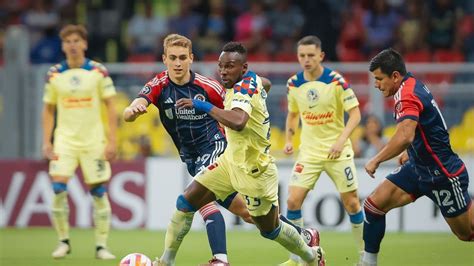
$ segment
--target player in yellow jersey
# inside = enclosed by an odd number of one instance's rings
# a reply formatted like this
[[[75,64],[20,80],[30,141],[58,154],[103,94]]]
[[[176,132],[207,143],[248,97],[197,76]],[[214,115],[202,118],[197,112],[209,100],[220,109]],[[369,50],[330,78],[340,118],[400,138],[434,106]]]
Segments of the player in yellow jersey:
[[[71,244],[69,238],[69,227],[68,220],[69,212],[67,200],[67,182],[80,164],[85,181],[89,188],[93,199],[96,246],[96,259],[114,259],[115,257],[107,248],[107,240],[109,233],[111,217],[111,206],[106,192],[105,183],[111,178],[111,169],[108,161],[114,158],[116,153],[116,140],[115,136],[117,119],[113,103],[113,97],[116,93],[113,83],[104,66],[85,57],[85,52],[87,48],[87,31],[82,25],[67,25],[61,31],[62,49],[66,56],[65,61],[50,68],[47,77],[43,100],[44,104],[43,113],[43,155],[50,160],[49,168],[54,194],[52,209],[52,221],[59,238],[59,244],[52,254],[53,258],[62,258],[71,252]],[[106,106],[108,121],[106,126],[102,120],[102,104]],[[51,142],[54,129],[54,144]],[[56,112],[56,127],[54,128],[55,116]]]
[[[299,41],[297,45],[298,60],[303,70],[290,78],[287,83],[288,93],[288,112],[286,122],[286,144],[283,152],[289,155],[293,153],[293,147],[292,140],[301,118],[302,124],[300,152],[295,163],[289,185],[289,189],[287,218],[296,225],[303,226],[303,219],[301,209],[304,200],[308,192],[313,189],[322,171],[326,172],[333,181],[339,192],[345,209],[349,215],[353,232],[359,251],[363,251],[362,229],[364,216],[360,205],[357,190],[358,185],[353,157],[353,152],[349,136],[360,121],[359,103],[352,89],[340,74],[328,68],[324,67],[321,63],[324,58],[320,39],[315,36],[306,36]],[[290,260],[280,265],[298,265],[300,260],[298,256],[291,254]],[[346,126],[344,122],[344,112],[350,114]]]
[[[206,112],[219,122],[225,126],[228,145],[223,154],[212,164],[197,174],[182,195],[178,197],[175,210],[166,233],[164,253],[159,260],[155,261],[154,265],[174,265],[175,261],[170,254],[176,254],[184,237],[190,229],[195,211],[208,203],[217,199],[224,201],[231,195],[238,191],[245,199],[247,207],[252,218],[263,237],[276,241],[290,251],[299,255],[310,265],[324,265],[322,249],[315,245],[315,235],[313,230],[306,230],[292,225],[280,219],[278,204],[278,182],[277,171],[273,158],[269,153],[270,142],[269,137],[270,123],[266,105],[266,92],[263,88],[262,79],[252,71],[248,70],[247,57],[247,50],[239,43],[232,42],[225,45],[219,59],[219,71],[223,84],[227,89],[224,105],[224,109],[217,108],[209,102],[196,99],[180,99],[176,102],[177,108],[186,108]],[[301,235],[302,229],[311,236],[311,243],[306,243]],[[222,263],[216,263],[210,261],[209,265],[229,265]]]

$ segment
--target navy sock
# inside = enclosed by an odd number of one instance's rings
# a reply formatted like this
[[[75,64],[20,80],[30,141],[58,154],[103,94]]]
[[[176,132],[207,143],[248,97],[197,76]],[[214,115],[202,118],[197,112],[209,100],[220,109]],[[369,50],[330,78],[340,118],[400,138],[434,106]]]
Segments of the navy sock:
[[[377,208],[370,198],[367,198],[364,203],[365,217],[363,233],[363,237],[365,245],[365,251],[372,253],[378,253],[380,249],[380,245],[385,233],[386,221],[385,213]]]
[[[205,222],[207,231],[208,239],[211,249],[213,255],[218,254],[227,254],[226,243],[226,231],[225,222],[223,217],[221,213],[213,203],[212,205],[208,205],[204,207],[199,210]]]

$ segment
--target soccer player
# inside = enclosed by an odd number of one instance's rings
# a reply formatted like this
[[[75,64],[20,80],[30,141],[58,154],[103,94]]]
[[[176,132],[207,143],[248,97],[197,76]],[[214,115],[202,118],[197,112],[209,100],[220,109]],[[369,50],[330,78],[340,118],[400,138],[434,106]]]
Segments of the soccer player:
[[[84,181],[88,186],[93,199],[96,248],[96,259],[114,259],[115,257],[107,248],[107,241],[111,219],[111,209],[105,185],[111,176],[111,171],[109,161],[115,157],[116,151],[116,125],[117,119],[113,103],[113,99],[116,92],[112,81],[103,65],[85,57],[85,52],[87,48],[87,31],[82,25],[67,25],[61,31],[62,49],[66,56],[66,60],[50,68],[47,77],[43,99],[44,103],[42,124],[43,128],[43,155],[50,160],[49,168],[54,194],[52,209],[52,221],[59,238],[59,244],[52,254],[53,258],[62,258],[72,251],[69,236],[67,192],[67,182],[80,164],[84,177]],[[107,125],[102,121],[101,108],[105,103],[108,120]],[[54,130],[54,144],[51,143],[56,113],[56,126]]]
[[[138,97],[124,111],[124,119],[129,122],[133,121],[139,116],[145,113],[148,105],[153,104],[159,108],[160,118],[165,128],[171,137],[179,152],[182,161],[186,163],[189,174],[193,176],[215,161],[220,154],[225,150],[227,143],[223,130],[217,121],[205,112],[176,108],[175,103],[182,98],[191,98],[210,102],[219,107],[223,108],[225,89],[216,81],[191,71],[190,68],[193,61],[192,44],[188,38],[177,34],[169,34],[164,41],[164,48],[163,61],[167,69],[145,84]],[[214,202],[202,206],[199,210],[205,222],[209,241],[214,260],[228,263],[226,244],[225,225],[224,218]],[[248,222],[252,222],[242,198],[234,195],[226,201],[219,203]]]
[[[305,230],[306,234],[310,238],[307,244],[301,235],[302,229],[279,219],[278,202],[278,182],[277,171],[273,157],[269,154],[270,140],[270,123],[266,105],[267,94],[262,85],[262,79],[253,72],[248,69],[246,48],[239,43],[231,42],[225,45],[219,59],[218,69],[224,86],[227,88],[223,110],[210,102],[195,98],[181,99],[176,102],[177,108],[190,112],[205,113],[209,115],[225,126],[228,146],[222,155],[215,162],[196,175],[191,183],[177,200],[177,208],[167,229],[164,253],[154,265],[175,265],[174,255],[177,251],[184,237],[190,229],[195,211],[216,199],[224,201],[238,191],[245,198],[248,211],[263,237],[276,241],[288,250],[301,256],[308,265],[324,265],[322,250],[319,246],[319,236],[315,230]]]
[[[289,193],[287,201],[287,217],[293,224],[303,227],[303,218],[301,208],[305,198],[310,190],[313,189],[322,171],[326,172],[337,187],[345,209],[348,213],[352,226],[352,231],[360,252],[363,252],[362,229],[364,216],[360,205],[357,190],[358,186],[352,148],[349,136],[360,121],[359,103],[352,89],[340,74],[320,64],[324,58],[320,39],[315,36],[305,36],[297,43],[297,52],[298,60],[303,70],[290,78],[287,83],[288,95],[288,112],[286,122],[286,142],[283,153],[290,155],[294,152],[292,141],[301,117],[302,125],[300,152],[295,163],[289,185]],[[291,254],[290,259],[280,265],[297,265],[300,261],[297,255]],[[344,125],[344,111],[350,115],[346,125]]]
[[[370,69],[375,79],[375,86],[383,93],[384,97],[395,97],[394,116],[397,123],[395,134],[378,154],[369,160],[365,166],[367,172],[373,179],[377,168],[383,162],[391,159],[399,155],[399,162],[401,166],[390,174],[386,178],[364,202],[364,206],[366,217],[364,224],[364,231],[365,251],[360,260],[360,265],[377,265],[377,257],[385,231],[385,216],[388,211],[408,204],[423,196],[429,197],[440,209],[442,214],[454,234],[462,241],[474,241],[474,211],[468,191],[469,177],[463,161],[451,149],[446,124],[433,96],[425,84],[406,71],[404,61],[401,55],[393,49],[386,49],[375,56],[370,63]]]

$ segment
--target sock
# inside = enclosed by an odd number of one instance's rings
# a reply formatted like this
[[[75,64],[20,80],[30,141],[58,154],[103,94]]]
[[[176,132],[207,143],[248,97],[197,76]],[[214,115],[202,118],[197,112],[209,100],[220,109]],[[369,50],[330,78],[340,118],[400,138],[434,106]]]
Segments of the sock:
[[[185,236],[189,231],[191,227],[193,219],[194,212],[184,212],[176,209],[173,215],[168,226],[165,238],[165,249],[163,254],[160,259],[161,262],[168,264],[174,264],[177,252]]]
[[[385,232],[386,221],[385,217],[385,213],[378,208],[373,202],[370,198],[367,198],[364,203],[365,218],[363,232],[363,237],[365,244],[365,251],[364,258],[367,252],[375,254],[379,252],[380,248],[380,244],[384,236]]]
[[[205,221],[208,238],[212,253],[217,258],[224,262],[229,262],[227,261],[226,238],[226,230],[224,218],[214,202],[211,202],[200,209],[199,211]]]
[[[377,265],[377,259],[378,253],[371,253],[366,251],[363,253],[362,260],[362,261],[370,265]]]
[[[301,236],[296,229],[292,226],[284,222],[280,221],[279,226],[273,231],[268,233],[262,232],[261,233],[263,237],[273,240],[277,242],[290,252],[296,254],[301,257],[305,261],[309,262],[314,260],[315,256],[311,248],[306,244]]]
[[[107,241],[110,229],[111,219],[111,210],[110,203],[106,192],[101,197],[93,196],[93,205],[94,209],[93,212],[93,216],[95,228],[95,232],[96,246],[105,248],[107,245]]]
[[[352,228],[352,233],[357,246],[359,251],[360,252],[364,251],[363,231],[364,219],[364,215],[362,209],[358,212],[354,214],[349,214],[351,224]]]
[[[287,210],[287,217],[290,222],[298,227],[303,227],[304,222],[302,217],[302,213],[300,209],[298,210]],[[290,253],[290,259],[296,262],[301,262],[301,258],[297,255],[293,253]],[[300,235],[301,234],[301,230],[299,230]]]
[[[52,222],[55,229],[58,235],[59,240],[64,242],[64,240],[69,240],[69,208],[67,200],[67,191],[63,191],[58,193],[53,196],[52,215]]]

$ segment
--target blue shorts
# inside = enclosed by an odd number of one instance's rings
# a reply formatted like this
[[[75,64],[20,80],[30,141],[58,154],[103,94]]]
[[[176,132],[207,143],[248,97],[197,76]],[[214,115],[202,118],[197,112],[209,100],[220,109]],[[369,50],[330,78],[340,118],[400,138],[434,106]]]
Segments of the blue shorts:
[[[425,181],[423,180],[429,180],[429,177],[422,178],[412,163],[408,162],[387,176],[386,178],[406,192],[411,195],[414,201],[418,198],[424,195],[428,197],[440,208],[441,212],[444,217],[455,217],[467,211],[469,208],[471,201],[468,191],[469,178],[466,168],[457,177],[441,179],[435,182]]]
[[[186,163],[188,172],[191,176],[195,176],[199,172],[204,169],[208,166],[215,162],[219,155],[223,153],[228,143],[224,140],[220,140],[212,143],[208,146],[197,149],[197,152],[193,153],[185,153],[181,154],[182,161]]]

